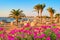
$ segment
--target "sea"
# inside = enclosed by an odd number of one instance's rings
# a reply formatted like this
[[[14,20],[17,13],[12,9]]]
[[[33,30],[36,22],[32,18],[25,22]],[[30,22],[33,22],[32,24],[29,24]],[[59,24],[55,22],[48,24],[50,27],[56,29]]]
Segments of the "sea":
[[[0,21],[4,21],[3,20],[7,22],[10,22],[16,20],[14,18],[2,17],[0,17]]]
[[[4,20],[4,21],[8,22],[12,22],[16,19],[12,18],[4,17],[0,17],[0,22]],[[23,20],[26,21],[30,18],[21,18],[23,19],[19,19],[19,21]],[[32,20],[31,19],[31,21],[32,21]]]

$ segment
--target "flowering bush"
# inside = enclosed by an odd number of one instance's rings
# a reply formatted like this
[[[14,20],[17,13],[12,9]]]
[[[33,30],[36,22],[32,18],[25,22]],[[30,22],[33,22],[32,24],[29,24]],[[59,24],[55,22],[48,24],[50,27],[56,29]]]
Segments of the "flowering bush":
[[[34,27],[36,28],[29,26],[31,25],[26,25],[21,28],[23,29],[14,29],[8,33],[6,31],[4,28],[0,28],[0,40],[60,40],[60,29],[55,27],[55,25],[53,26],[46,26]]]

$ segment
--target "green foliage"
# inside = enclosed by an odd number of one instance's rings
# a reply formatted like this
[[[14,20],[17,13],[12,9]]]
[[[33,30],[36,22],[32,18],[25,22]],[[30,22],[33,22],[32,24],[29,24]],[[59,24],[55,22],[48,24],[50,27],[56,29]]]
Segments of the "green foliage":
[[[25,29],[25,30],[29,30],[31,28],[28,27],[26,28]]]
[[[0,31],[0,34],[4,33],[2,32],[4,31]]]
[[[41,38],[36,38],[36,40],[46,40],[44,38],[40,39]]]
[[[3,40],[1,37],[0,40]]]
[[[34,40],[34,38],[35,37],[31,36],[32,40]]]
[[[36,35],[38,36],[42,35],[40,34],[40,33]]]
[[[17,38],[18,40],[22,40],[21,39],[18,35]]]
[[[43,37],[41,40],[45,40]]]
[[[49,34],[51,31],[52,30],[48,29],[43,33],[47,35],[45,36],[49,36]]]
[[[36,40],[42,40],[40,38],[36,38]]]
[[[27,38],[21,38],[21,40],[27,40]]]
[[[52,28],[56,28],[56,26],[52,26]]]
[[[51,40],[56,40],[56,34],[52,32],[50,36],[51,38]]]
[[[32,36],[28,36],[27,40],[34,40],[34,37]]]

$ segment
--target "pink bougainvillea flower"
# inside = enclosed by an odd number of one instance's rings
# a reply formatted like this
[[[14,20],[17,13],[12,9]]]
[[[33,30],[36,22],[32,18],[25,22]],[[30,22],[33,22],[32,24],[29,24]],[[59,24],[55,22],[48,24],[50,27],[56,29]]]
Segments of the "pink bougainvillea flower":
[[[35,31],[34,30],[33,35],[38,35],[40,33]]]
[[[19,35],[21,36],[19,37],[24,38],[25,36],[25,34],[23,33]]]
[[[12,30],[11,31],[9,34],[14,34],[18,32],[20,32],[16,29]]]
[[[51,28],[51,26],[42,26],[40,27],[46,29]]]
[[[46,26],[47,28],[51,28],[51,26]]]
[[[39,37],[35,34],[34,35],[34,39],[37,38]]]
[[[40,33],[40,29],[38,28],[34,28],[33,31],[39,33]]]
[[[51,40],[50,37],[47,37],[46,40]]]
[[[0,34],[0,37],[3,38],[4,38],[4,34]]]
[[[34,28],[34,30],[39,31],[41,29],[39,28]]]
[[[38,37],[41,38],[42,38],[46,36],[45,34],[42,34]]]
[[[60,38],[60,34],[58,32],[57,37]]]
[[[58,24],[52,24],[52,26],[56,26]]]
[[[40,28],[39,28],[35,28],[33,29],[40,30]]]
[[[21,29],[20,31],[19,29],[19,32],[23,32],[24,34],[25,29]]]
[[[56,34],[58,34],[59,30],[58,28],[52,28],[51,30]]]
[[[0,32],[2,30],[4,30],[4,28],[0,28]]]
[[[32,32],[28,30],[24,30],[23,33],[30,34],[32,34]]]
[[[45,26],[41,26],[41,28],[47,29],[47,27]]]
[[[14,40],[16,39],[12,36],[8,35],[8,40]]]
[[[30,27],[29,31],[30,29],[30,31],[33,30],[33,27]]]

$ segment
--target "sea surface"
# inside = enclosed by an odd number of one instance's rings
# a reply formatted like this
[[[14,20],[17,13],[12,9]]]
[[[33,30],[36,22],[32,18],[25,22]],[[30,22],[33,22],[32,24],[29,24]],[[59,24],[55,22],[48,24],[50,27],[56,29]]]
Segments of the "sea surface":
[[[7,22],[11,22],[15,20],[14,18],[2,17],[0,17],[0,21],[4,21],[3,20]],[[27,18],[21,18],[23,19],[19,19],[19,21],[23,20],[27,21],[29,19]]]
[[[4,21],[3,20],[7,22],[15,21],[14,20],[14,18],[2,17],[0,17],[0,21]]]

